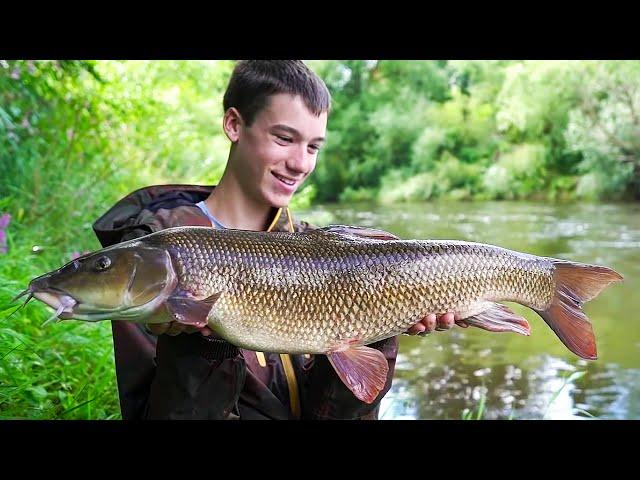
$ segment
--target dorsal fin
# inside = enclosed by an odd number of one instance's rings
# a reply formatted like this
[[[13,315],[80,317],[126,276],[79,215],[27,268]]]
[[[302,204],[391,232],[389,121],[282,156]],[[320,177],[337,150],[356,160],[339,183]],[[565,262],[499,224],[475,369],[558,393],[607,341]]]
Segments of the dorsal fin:
[[[333,233],[347,236],[367,239],[372,240],[381,240],[385,241],[390,240],[400,240],[400,238],[390,233],[383,230],[370,228],[344,225],[328,225],[330,226],[320,228],[315,231],[320,232]]]

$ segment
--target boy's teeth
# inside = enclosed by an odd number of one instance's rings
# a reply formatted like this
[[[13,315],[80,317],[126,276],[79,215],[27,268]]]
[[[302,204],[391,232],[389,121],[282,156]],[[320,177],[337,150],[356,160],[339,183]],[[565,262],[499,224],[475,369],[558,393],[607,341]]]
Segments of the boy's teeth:
[[[277,178],[284,182],[285,183],[289,185],[291,185],[295,182],[286,179],[282,177],[277,174],[275,174]]]

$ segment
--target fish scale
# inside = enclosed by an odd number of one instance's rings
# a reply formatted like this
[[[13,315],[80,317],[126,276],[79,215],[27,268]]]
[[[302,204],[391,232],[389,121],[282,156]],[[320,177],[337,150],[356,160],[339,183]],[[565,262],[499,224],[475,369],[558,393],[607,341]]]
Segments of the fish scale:
[[[146,243],[168,249],[172,255],[180,286],[200,299],[223,292],[209,314],[209,325],[240,346],[262,351],[286,351],[292,353],[322,353],[345,341],[367,344],[402,333],[429,313],[442,314],[453,310],[462,318],[478,309],[487,301],[512,300],[542,311],[551,301],[555,288],[553,263],[546,259],[487,245],[468,242],[415,240],[357,240],[331,232],[317,231],[302,233],[275,232],[269,233],[228,230],[223,232],[202,228],[188,228],[183,231],[163,231],[146,237]]]

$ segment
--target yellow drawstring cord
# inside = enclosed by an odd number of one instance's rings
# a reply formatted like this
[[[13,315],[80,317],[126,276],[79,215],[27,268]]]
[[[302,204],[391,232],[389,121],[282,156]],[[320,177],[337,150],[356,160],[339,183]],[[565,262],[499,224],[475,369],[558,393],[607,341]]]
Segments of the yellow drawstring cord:
[[[280,358],[282,362],[287,382],[291,407],[292,412],[295,418],[300,418],[301,412],[298,386],[292,361],[289,354],[280,354]],[[282,208],[279,208],[267,231],[271,231],[277,223],[282,213]],[[257,357],[258,362],[261,367],[266,367],[266,359],[263,352],[255,352]],[[295,231],[288,207],[286,210],[289,226],[291,232]],[[306,359],[311,356],[305,355]]]

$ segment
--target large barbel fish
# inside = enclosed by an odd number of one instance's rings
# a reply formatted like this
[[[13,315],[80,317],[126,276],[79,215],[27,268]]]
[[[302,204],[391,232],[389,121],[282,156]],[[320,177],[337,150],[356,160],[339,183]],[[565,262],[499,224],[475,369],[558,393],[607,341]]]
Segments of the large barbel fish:
[[[498,301],[513,301],[531,308],[539,314],[571,351],[583,358],[596,359],[596,344],[592,326],[580,307],[622,276],[609,268],[531,255],[485,244],[455,241],[402,240],[385,231],[348,226],[332,226],[304,232],[259,232],[191,227],[170,228],[88,254],[31,281],[26,292],[57,310],[53,318],[97,321],[105,319],[152,323],[174,320],[185,324],[209,327],[219,336],[244,349],[273,352],[326,354],[342,380],[358,398],[371,404],[384,386],[389,366],[382,353],[366,345],[402,333],[429,313],[455,312],[456,322],[493,331],[510,331],[529,336],[529,323]]]

